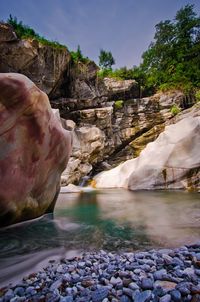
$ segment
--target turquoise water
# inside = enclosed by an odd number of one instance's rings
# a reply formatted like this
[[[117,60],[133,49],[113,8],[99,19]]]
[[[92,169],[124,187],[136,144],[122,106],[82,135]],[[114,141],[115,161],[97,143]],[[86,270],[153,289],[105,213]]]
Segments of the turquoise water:
[[[54,258],[70,257],[79,254],[85,250],[102,249],[114,251],[130,251],[164,247],[173,247],[196,242],[200,240],[200,194],[179,192],[132,192],[125,190],[118,189],[116,190],[110,190],[94,191],[80,194],[74,193],[60,194],[55,210],[54,215],[46,215],[39,219],[30,222],[22,223],[0,231],[0,284],[16,279],[31,271],[37,270],[46,264],[49,259]]]

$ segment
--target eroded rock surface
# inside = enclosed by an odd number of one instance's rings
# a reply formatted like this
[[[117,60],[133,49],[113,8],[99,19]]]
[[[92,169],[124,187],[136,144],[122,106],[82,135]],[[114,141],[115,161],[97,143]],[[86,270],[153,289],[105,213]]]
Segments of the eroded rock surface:
[[[71,147],[71,134],[62,128],[61,124],[57,117],[53,114],[47,95],[40,90],[26,77],[20,74],[6,73],[0,75],[0,185],[0,225],[2,226],[37,217],[47,212],[52,211],[60,188],[60,177],[62,172],[65,168],[70,155]]]
[[[191,111],[192,113],[189,117],[184,118],[175,124],[166,127],[164,132],[160,134],[158,138],[153,142],[148,144],[146,148],[141,152],[140,156],[135,159],[129,160],[113,169],[101,173],[95,177],[96,185],[98,188],[123,187],[133,190],[144,189],[175,189],[200,190],[200,117],[196,111]]]
[[[68,165],[62,175],[62,185],[66,185],[70,183],[74,183],[78,184],[81,178],[89,174],[92,170],[94,164],[103,159],[104,153],[104,149],[106,144],[106,140],[104,132],[99,129],[99,128],[95,126],[91,127],[85,127],[74,128],[73,135],[73,149],[71,157],[70,157]]]
[[[61,49],[52,47],[47,45],[44,45],[33,39],[21,40],[17,39],[16,35],[13,31],[11,26],[7,24],[0,24],[0,72],[18,72],[25,75],[31,79],[41,90],[48,94],[53,95],[64,73],[68,67],[69,62],[70,58],[70,54],[66,48]]]
[[[104,78],[103,81],[106,88],[108,92],[109,96],[116,100],[121,98],[122,100],[127,99],[135,98],[139,98],[140,96],[138,83],[134,80],[120,80],[113,78]]]

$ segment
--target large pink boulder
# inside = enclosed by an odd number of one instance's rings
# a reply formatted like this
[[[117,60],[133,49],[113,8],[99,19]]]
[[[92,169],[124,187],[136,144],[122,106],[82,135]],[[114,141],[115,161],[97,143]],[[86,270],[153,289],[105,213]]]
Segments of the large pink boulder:
[[[71,134],[67,131],[63,129],[59,120],[54,114],[51,108],[47,95],[34,85],[35,84],[26,77],[20,74],[8,73],[0,73],[0,227],[21,221],[31,219],[53,210],[60,187],[60,177],[67,164],[71,150]]]

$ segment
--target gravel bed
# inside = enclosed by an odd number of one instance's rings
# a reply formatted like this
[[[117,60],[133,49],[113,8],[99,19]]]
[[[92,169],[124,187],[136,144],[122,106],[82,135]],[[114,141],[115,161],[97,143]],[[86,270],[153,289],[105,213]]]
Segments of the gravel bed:
[[[84,253],[81,257],[77,257],[72,259],[63,259],[59,261],[50,261],[48,267],[38,273],[34,273],[25,278],[15,286],[10,285],[0,289],[0,302],[21,302],[25,301],[34,302],[83,302],[87,301],[96,302],[118,302],[116,301],[125,302],[168,302],[172,301],[177,302],[200,302],[200,242],[199,244],[173,249],[167,249],[153,250],[145,252],[125,253],[120,254],[102,251]]]

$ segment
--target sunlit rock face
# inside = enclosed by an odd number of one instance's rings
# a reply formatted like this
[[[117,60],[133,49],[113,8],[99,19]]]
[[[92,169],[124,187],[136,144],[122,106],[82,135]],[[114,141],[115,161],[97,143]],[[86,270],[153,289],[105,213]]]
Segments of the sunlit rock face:
[[[2,226],[37,217],[45,213],[53,210],[60,187],[60,177],[67,164],[71,150],[71,134],[62,128],[60,121],[51,109],[47,95],[40,90],[26,77],[20,74],[8,73],[1,74],[0,75],[0,225]]]
[[[103,132],[98,127],[92,126],[94,127],[85,127],[75,128],[73,132],[73,147],[72,154],[69,160],[66,170],[63,172],[61,180],[62,180],[62,186],[67,185],[70,183],[74,183],[78,184],[80,181],[80,179],[85,177],[87,179],[85,176],[89,174],[92,169],[92,165],[94,165],[99,160],[103,158],[104,152],[104,148],[106,148],[105,141],[105,136]]]
[[[158,138],[153,142],[148,144],[146,148],[141,152],[140,156],[135,159],[129,160],[113,169],[109,171],[101,173],[95,177],[96,187],[100,188],[119,187],[124,187],[132,190],[149,189],[177,189],[200,190],[200,116],[192,117],[188,116],[177,123],[166,127],[164,132],[160,134]]]
[[[107,90],[109,95],[111,96],[113,100],[121,98],[124,99],[139,98],[140,96],[138,83],[134,80],[120,80],[112,78],[103,78],[104,84]]]
[[[52,96],[57,95],[57,88],[62,80],[62,77],[64,73],[68,68],[70,57],[69,51],[65,48],[57,48],[46,45],[40,43],[36,40],[32,39],[17,39],[16,35],[12,28],[9,24],[0,23],[0,72],[19,72],[25,75],[31,79],[35,84],[47,94]]]

